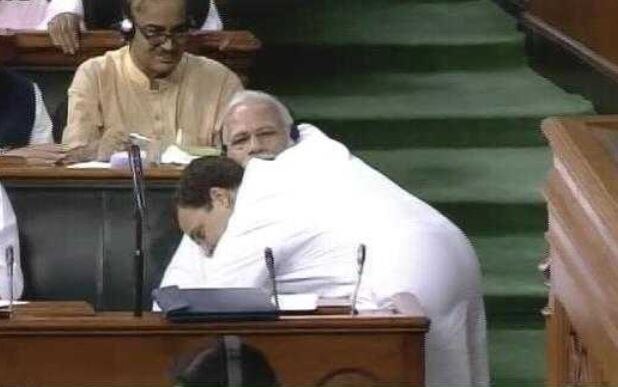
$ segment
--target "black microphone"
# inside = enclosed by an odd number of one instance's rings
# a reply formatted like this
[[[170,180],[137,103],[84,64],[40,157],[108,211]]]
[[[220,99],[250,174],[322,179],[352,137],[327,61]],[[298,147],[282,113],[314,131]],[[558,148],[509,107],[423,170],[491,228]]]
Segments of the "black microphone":
[[[9,289],[9,313],[11,313],[13,308],[14,294],[14,249],[12,245],[9,245],[5,250],[5,260],[7,268],[7,272]]]
[[[141,213],[142,217],[145,218],[146,207],[144,191],[144,175],[143,171],[140,147],[135,144],[131,144],[128,149],[129,161],[129,165],[132,173],[134,198],[137,210]]]
[[[366,258],[366,246],[363,244],[359,244],[357,251],[357,280],[351,302],[351,309],[350,314],[354,315],[358,314],[358,310],[356,308],[357,301],[365,262]]]
[[[265,261],[269,274],[272,286],[272,290],[275,301],[276,307],[279,311],[280,307],[276,280],[275,265],[273,253],[271,248],[267,247],[264,252],[264,257]]]
[[[144,195],[144,177],[142,165],[140,148],[137,144],[133,144],[128,147],[129,165],[132,173],[133,183],[133,194],[135,206],[135,242],[134,265],[134,315],[138,317],[142,315],[142,299],[144,275],[143,231],[146,213],[146,207]]]

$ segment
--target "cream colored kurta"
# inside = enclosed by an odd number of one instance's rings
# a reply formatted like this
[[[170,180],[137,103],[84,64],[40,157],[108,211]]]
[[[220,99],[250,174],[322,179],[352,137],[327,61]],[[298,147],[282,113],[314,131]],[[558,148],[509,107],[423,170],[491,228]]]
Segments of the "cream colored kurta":
[[[125,46],[84,62],[77,70],[69,90],[68,122],[63,134],[63,142],[72,147],[88,145],[99,139],[108,131],[117,131],[125,133],[135,132],[161,141],[164,146],[176,142],[178,130],[182,129],[182,145],[205,146],[214,144],[222,113],[231,96],[243,86],[234,73],[223,65],[207,58],[185,53],[174,72],[166,78],[158,80],[152,89],[149,80],[135,65],[129,53],[129,47]]]

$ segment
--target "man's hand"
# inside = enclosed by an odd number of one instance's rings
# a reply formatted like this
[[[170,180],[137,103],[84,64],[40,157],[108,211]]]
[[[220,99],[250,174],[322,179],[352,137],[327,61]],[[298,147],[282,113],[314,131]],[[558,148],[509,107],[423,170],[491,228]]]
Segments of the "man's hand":
[[[112,129],[105,132],[100,140],[98,145],[97,160],[102,161],[108,161],[113,153],[126,150],[130,142],[128,134],[123,131],[114,130]]]
[[[61,48],[64,53],[74,55],[79,48],[79,37],[81,16],[76,14],[66,12],[68,13],[61,13],[55,16],[48,24],[48,31],[53,44],[56,46]]]
[[[29,165],[53,165],[61,163],[66,158],[66,150],[64,146],[57,144],[42,144],[40,145],[32,145],[20,148],[13,149],[5,153],[6,156],[15,156],[24,158]]]

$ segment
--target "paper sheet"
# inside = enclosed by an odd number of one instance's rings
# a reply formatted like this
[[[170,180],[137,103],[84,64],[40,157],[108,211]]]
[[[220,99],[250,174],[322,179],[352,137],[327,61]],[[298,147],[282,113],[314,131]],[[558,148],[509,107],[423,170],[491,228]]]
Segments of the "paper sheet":
[[[312,311],[317,309],[317,302],[318,298],[317,294],[307,293],[309,294],[280,294],[279,297],[280,310],[285,311]]]
[[[67,166],[67,168],[80,169],[109,169],[111,165],[107,162],[91,161],[88,162],[78,163]]]

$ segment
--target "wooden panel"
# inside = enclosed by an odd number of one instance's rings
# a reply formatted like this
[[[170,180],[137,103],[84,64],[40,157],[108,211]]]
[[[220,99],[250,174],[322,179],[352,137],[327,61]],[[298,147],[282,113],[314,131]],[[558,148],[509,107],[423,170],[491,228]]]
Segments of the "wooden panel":
[[[17,166],[15,167],[4,167],[0,168],[0,180],[14,180],[22,182],[26,182],[45,181],[52,182],[56,181],[65,184],[71,180],[78,181],[100,181],[104,182],[115,181],[127,181],[131,179],[131,171],[127,168],[95,169],[76,169],[64,167]],[[144,168],[145,175],[148,180],[177,181],[182,173],[183,167],[167,166],[161,166],[159,167],[148,167]]]
[[[543,129],[551,144],[554,154],[554,163],[545,192],[549,209],[549,230],[547,236],[550,246],[551,278],[550,315],[547,320],[548,338],[548,385],[589,385],[618,384],[618,321],[618,306],[615,302],[618,296],[618,117],[613,116],[548,119],[543,124]]]
[[[92,316],[45,317],[40,313],[36,315],[16,315],[14,319],[0,320],[0,383],[5,384],[33,385],[48,384],[73,385],[170,385],[169,370],[176,358],[207,346],[214,336],[228,334],[239,335],[243,341],[261,350],[284,386],[313,385],[328,376],[342,370],[352,370],[373,377],[377,382],[392,385],[422,385],[424,378],[423,338],[429,322],[422,314],[410,315],[383,311],[369,315],[333,315],[283,316],[280,321],[227,322],[172,324],[167,322],[159,315],[147,313],[140,319],[125,313],[102,313]]]
[[[104,54],[106,51],[116,49],[125,44],[122,37],[117,31],[90,31],[82,33],[79,53],[73,56],[63,54],[61,50],[53,45],[47,33],[31,31],[13,31],[0,34],[0,62],[7,66],[17,66],[21,68],[46,70],[55,69],[73,69],[87,59]],[[260,49],[261,43],[250,31],[211,31],[205,32],[199,31],[190,34],[187,45],[187,51],[198,55],[202,55],[220,61],[246,79],[256,52]]]
[[[527,10],[523,15],[523,21],[528,27],[563,46],[606,73],[610,73],[618,79],[618,73],[615,66],[618,65],[618,47],[615,43],[615,38],[618,34],[618,2],[611,0],[529,0]]]
[[[24,272],[27,297],[40,300],[87,300],[101,310],[130,310],[132,303],[132,259],[134,252],[134,228],[132,186],[129,172],[125,170],[77,170],[65,168],[24,168],[0,169],[0,178],[8,193],[19,221],[22,265]],[[146,168],[147,227],[144,234],[146,265],[144,304],[148,309],[150,305],[150,291],[157,286],[181,236],[175,220],[172,198],[181,168]]]

